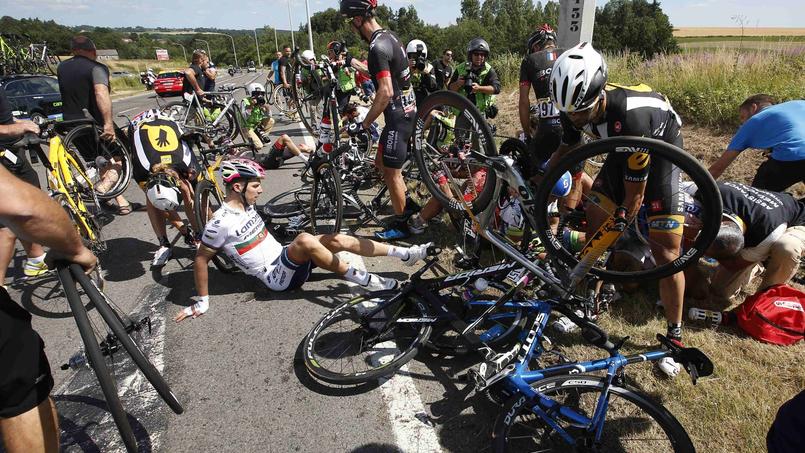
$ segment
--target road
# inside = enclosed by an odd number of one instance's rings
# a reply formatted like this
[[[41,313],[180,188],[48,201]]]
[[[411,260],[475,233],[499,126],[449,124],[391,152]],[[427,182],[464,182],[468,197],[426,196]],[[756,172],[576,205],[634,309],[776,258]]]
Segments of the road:
[[[284,293],[270,292],[245,274],[224,275],[213,269],[210,273],[211,308],[204,316],[176,324],[170,318],[194,296],[192,266],[194,252],[179,242],[169,263],[159,271],[149,265],[157,246],[144,211],[117,217],[103,229],[110,249],[103,257],[107,295],[133,317],[150,316],[153,329],[145,344],[147,353],[164,374],[186,410],[178,416],[165,406],[139,374],[122,367],[116,377],[142,451],[186,452],[213,451],[264,452],[401,451],[407,452],[482,451],[490,446],[490,428],[497,409],[482,396],[475,395],[456,378],[470,363],[465,359],[448,359],[423,353],[391,380],[355,388],[341,388],[323,385],[307,375],[299,355],[300,342],[317,320],[332,307],[350,298],[353,289],[343,280],[318,268],[302,289]],[[82,347],[77,329],[53,276],[11,285],[11,296],[34,314],[34,326],[43,338],[56,382],[54,393],[60,415],[63,451],[122,451],[120,440],[92,373],[88,368],[61,370],[60,366]],[[301,165],[292,159],[282,169],[270,171],[261,201],[299,184],[293,174]],[[394,258],[367,258],[363,264],[372,272],[403,279],[411,271]],[[114,112],[132,115],[156,105],[155,95],[147,93],[115,101]],[[313,143],[300,124],[279,119],[273,133],[286,132],[297,140]],[[247,84],[256,74],[243,74],[231,79],[225,74],[221,83]],[[130,201],[144,202],[144,194],[132,183],[125,194]],[[9,277],[19,278],[24,255],[19,249]]]

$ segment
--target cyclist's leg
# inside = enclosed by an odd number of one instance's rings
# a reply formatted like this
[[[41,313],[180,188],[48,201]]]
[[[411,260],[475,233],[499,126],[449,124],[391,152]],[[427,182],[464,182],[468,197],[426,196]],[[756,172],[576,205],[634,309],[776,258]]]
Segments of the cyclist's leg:
[[[401,216],[404,212],[406,201],[406,188],[401,169],[408,157],[408,141],[413,131],[414,121],[414,115],[407,119],[402,112],[397,114],[391,112],[392,117],[382,132],[378,146],[378,155],[382,155],[382,169],[385,183],[388,187],[391,204],[396,215]]]

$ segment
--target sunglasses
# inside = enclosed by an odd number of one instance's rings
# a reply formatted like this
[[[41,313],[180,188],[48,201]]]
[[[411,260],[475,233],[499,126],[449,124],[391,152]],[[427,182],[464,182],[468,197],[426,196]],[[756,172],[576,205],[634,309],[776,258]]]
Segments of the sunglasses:
[[[481,56],[486,57],[487,55],[486,53],[482,52],[474,52],[470,55],[475,56]]]

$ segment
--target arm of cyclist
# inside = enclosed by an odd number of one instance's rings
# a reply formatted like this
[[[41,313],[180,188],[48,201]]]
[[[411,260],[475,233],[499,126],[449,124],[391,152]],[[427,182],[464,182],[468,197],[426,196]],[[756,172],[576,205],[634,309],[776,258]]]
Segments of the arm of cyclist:
[[[198,96],[202,96],[205,94],[203,90],[200,86],[192,69],[188,68],[184,72],[186,78]]]
[[[383,112],[390,101],[391,97],[393,94],[393,86],[390,76],[377,78],[378,86],[373,103],[369,111],[363,121],[362,125],[364,129],[369,130],[373,121]]]
[[[182,309],[173,318],[175,322],[180,322],[189,317],[195,318],[203,314],[208,310],[209,306],[208,277],[208,269],[209,263],[218,251],[201,244],[194,260],[194,277],[197,296],[190,299],[193,303],[189,306]]]
[[[0,204],[0,222],[7,226],[20,238],[50,247],[51,258],[60,257],[78,264],[89,273],[97,264],[97,259],[92,252],[85,247],[74,226],[61,206],[35,187],[12,175],[4,166],[0,166],[0,197],[5,201]]]
[[[522,129],[526,137],[531,137],[532,133],[530,121],[529,101],[530,83],[521,81],[519,87],[518,114]]]
[[[10,138],[21,137],[27,133],[40,134],[40,127],[35,123],[29,120],[15,120],[10,124],[4,125],[0,125],[0,137],[8,137]]]

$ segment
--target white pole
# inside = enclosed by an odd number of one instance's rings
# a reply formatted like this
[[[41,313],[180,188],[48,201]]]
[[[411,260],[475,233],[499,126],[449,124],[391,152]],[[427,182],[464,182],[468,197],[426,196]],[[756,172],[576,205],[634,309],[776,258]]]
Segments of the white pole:
[[[305,0],[305,4],[306,10],[307,20],[309,43],[309,48],[310,50],[314,50],[313,45],[313,40],[311,23],[310,19],[309,6],[309,0]]]
[[[291,4],[290,0],[288,0],[288,7],[289,23],[291,35],[292,44],[291,48],[295,50],[295,43],[293,29],[293,23],[291,13]]]
[[[262,67],[262,62],[260,56],[259,44],[258,40],[257,33],[256,34],[257,29],[254,30],[254,35],[256,46],[258,61],[257,63],[259,67]]]

